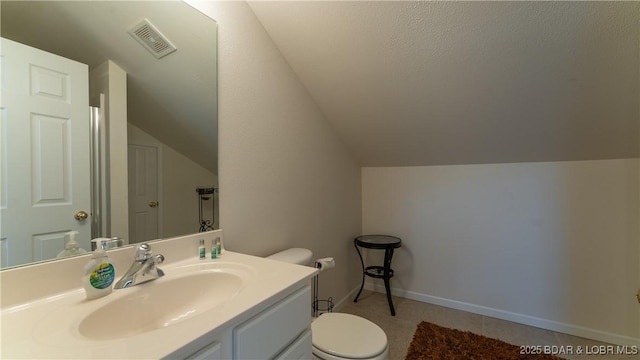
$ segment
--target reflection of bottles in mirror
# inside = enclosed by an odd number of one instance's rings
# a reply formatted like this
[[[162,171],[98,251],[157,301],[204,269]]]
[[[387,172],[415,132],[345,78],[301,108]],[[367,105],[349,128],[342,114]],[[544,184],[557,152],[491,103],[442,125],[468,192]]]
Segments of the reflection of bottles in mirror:
[[[66,241],[65,242],[65,249],[58,253],[57,258],[63,258],[72,256],[81,255],[87,253],[87,251],[79,247],[79,245],[76,241],[76,235],[79,233],[76,231],[70,231],[65,236]]]
[[[221,247],[220,237],[214,237],[216,238],[212,239],[211,252],[211,259],[216,259],[220,257]]]
[[[206,253],[205,248],[204,239],[200,239],[199,242],[198,255],[199,253],[199,259],[202,260],[206,258]]]
[[[123,244],[123,239],[122,239],[118,237],[112,237],[110,238],[95,238],[91,240],[91,251],[95,251],[99,247],[98,244],[102,244],[103,245],[105,250],[113,249],[114,248],[121,247]]]

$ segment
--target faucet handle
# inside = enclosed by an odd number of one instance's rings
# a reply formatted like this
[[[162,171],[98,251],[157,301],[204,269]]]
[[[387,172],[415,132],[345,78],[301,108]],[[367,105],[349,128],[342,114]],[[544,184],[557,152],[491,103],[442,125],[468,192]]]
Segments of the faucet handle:
[[[151,258],[154,264],[159,264],[163,263],[165,259],[163,255],[159,254],[157,254]]]
[[[161,277],[165,275],[163,270],[157,267],[156,265],[163,263],[165,259],[163,255],[159,254],[152,256],[149,259],[150,264],[151,262],[151,267],[156,271],[157,277]]]
[[[136,249],[135,258],[136,261],[140,261],[147,260],[151,255],[151,250],[150,246],[146,243],[144,243],[139,245]]]

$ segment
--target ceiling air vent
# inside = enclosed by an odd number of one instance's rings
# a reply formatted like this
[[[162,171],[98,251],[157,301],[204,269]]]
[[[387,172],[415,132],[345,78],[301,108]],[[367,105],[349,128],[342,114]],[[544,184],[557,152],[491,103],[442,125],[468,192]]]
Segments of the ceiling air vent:
[[[133,37],[157,58],[159,59],[177,50],[176,47],[167,39],[146,19],[144,19],[128,31]]]

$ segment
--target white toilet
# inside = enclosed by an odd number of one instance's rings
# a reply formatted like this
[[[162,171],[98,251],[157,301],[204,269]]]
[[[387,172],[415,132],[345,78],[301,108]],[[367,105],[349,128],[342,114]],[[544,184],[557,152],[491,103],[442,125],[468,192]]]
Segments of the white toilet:
[[[334,360],[359,359],[364,360],[389,360],[389,354],[387,337],[383,330],[371,321],[355,315],[339,313],[326,313],[313,320],[311,325],[312,335],[312,351],[315,359]],[[312,253],[309,249],[297,248],[291,248],[269,256],[269,259],[309,266],[312,262]]]

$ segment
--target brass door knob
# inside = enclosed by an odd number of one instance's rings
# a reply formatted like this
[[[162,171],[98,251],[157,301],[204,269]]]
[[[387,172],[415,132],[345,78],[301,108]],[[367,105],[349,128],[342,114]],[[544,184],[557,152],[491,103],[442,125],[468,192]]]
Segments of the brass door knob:
[[[159,206],[159,202],[154,201],[150,201],[148,204],[149,207],[154,208],[155,208]]]
[[[87,219],[88,217],[88,213],[84,211],[80,210],[82,211],[78,211],[74,216],[75,219],[79,221],[83,221]]]

